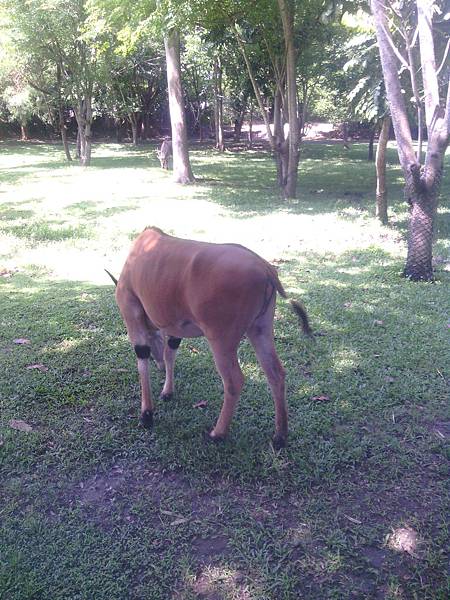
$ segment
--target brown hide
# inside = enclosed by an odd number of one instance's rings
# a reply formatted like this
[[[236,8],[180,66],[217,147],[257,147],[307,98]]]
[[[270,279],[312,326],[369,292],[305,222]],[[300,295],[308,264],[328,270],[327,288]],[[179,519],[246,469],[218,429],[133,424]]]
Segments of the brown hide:
[[[244,247],[233,244],[215,244],[176,238],[165,234],[157,228],[148,228],[136,239],[119,278],[116,294],[118,304],[126,324],[130,340],[136,350],[142,391],[142,419],[151,421],[153,406],[148,379],[148,351],[141,348],[150,348],[155,360],[160,364],[163,357],[166,370],[166,380],[162,393],[163,398],[170,397],[174,392],[173,371],[176,350],[165,343],[162,357],[162,338],[206,337],[212,350],[216,364],[224,385],[224,404],[216,425],[210,434],[212,438],[222,438],[226,435],[243,383],[243,378],[237,358],[237,349],[240,341],[246,335],[254,347],[259,361],[265,372],[274,397],[276,416],[276,434],[274,443],[278,448],[284,444],[287,434],[287,414],[284,389],[284,371],[276,353],[273,341],[273,321],[276,293],[286,296],[275,269],[259,256]],[[306,314],[297,302],[294,308],[301,318],[305,331],[309,331]]]

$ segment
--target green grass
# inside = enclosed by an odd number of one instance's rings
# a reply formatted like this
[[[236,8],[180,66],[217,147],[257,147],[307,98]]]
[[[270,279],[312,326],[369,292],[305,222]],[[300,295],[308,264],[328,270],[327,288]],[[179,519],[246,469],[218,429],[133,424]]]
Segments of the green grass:
[[[195,146],[192,161],[198,184],[177,187],[160,168],[153,147],[95,146],[92,168],[64,164],[60,147],[44,144],[0,144],[0,149],[0,600],[135,599],[363,599],[367,598],[443,600],[448,597],[448,471],[450,420],[448,409],[450,296],[449,291],[449,176],[444,182],[435,246],[436,282],[414,284],[400,277],[405,255],[406,210],[394,147],[389,150],[390,227],[382,227],[373,218],[374,165],[366,161],[366,146],[355,143],[349,152],[334,144],[305,143],[300,170],[299,199],[285,202],[274,187],[274,163],[262,152],[220,154]],[[204,240],[241,242],[279,265],[281,279],[291,295],[303,299],[317,335],[315,344],[302,337],[290,308],[279,300],[275,324],[277,348],[287,371],[290,430],[289,447],[277,454],[272,451],[273,404],[249,343],[241,344],[240,359],[246,382],[228,440],[218,447],[202,442],[203,431],[213,424],[221,407],[221,385],[205,340],[184,340],[177,359],[175,400],[159,404],[153,432],[139,427],[139,389],[135,363],[104,267],[118,275],[133,236],[149,223],[169,232]],[[417,534],[418,545],[411,553],[395,549],[392,533],[406,527]],[[28,433],[11,428],[10,421],[20,419],[33,427]],[[152,370],[154,394],[162,387],[162,375]],[[207,400],[204,408],[193,407],[199,400]]]

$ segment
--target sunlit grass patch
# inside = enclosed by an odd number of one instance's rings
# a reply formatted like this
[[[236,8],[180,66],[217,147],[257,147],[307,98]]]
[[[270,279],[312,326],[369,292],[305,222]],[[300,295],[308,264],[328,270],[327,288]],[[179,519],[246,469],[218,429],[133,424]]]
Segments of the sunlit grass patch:
[[[447,207],[440,209],[438,253],[442,253],[436,284],[414,284],[400,277],[406,250],[403,222],[408,212],[400,188],[399,171],[390,148],[390,228],[380,226],[373,216],[373,165],[366,161],[364,144],[353,144],[349,152],[336,144],[304,144],[297,200],[283,201],[274,184],[274,163],[262,153],[226,153],[195,147],[190,157],[200,182],[186,187],[173,184],[169,173],[160,170],[153,146],[95,145],[93,168],[67,167],[57,146],[3,145],[0,163],[5,182],[0,201],[0,422],[1,537],[0,594],[11,600],[38,598],[143,598],[157,600],[209,597],[277,600],[281,598],[367,598],[381,594],[433,600],[446,597],[448,414],[448,302]],[[152,388],[156,404],[154,431],[148,432],[138,425],[140,396],[136,359],[114,300],[114,287],[103,269],[119,274],[132,239],[147,225],[157,225],[171,234],[214,242],[224,241],[244,244],[275,263],[288,295],[304,302],[315,334],[314,341],[304,337],[290,305],[279,298],[275,321],[275,344],[285,368],[290,430],[289,447],[277,454],[270,445],[275,412],[267,382],[248,341],[242,342],[238,356],[246,380],[228,440],[219,446],[204,444],[203,433],[213,425],[222,405],[222,386],[205,339],[183,340],[176,361],[176,398],[165,403],[157,399],[164,379],[151,365]],[[389,543],[400,527],[417,532],[418,548],[411,553]],[[30,428],[21,432],[10,424],[20,419]]]

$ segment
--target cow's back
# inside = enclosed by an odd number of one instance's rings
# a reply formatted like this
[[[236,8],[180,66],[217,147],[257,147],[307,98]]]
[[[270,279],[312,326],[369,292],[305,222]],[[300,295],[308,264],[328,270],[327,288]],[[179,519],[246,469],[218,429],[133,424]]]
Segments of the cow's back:
[[[144,231],[135,241],[118,284],[126,285],[140,299],[153,323],[164,328],[168,323],[182,320],[195,322],[203,329],[233,321],[238,326],[253,319],[263,307],[273,289],[268,289],[273,267],[256,254],[242,246],[233,244],[217,244],[181,239],[167,235],[154,227]]]

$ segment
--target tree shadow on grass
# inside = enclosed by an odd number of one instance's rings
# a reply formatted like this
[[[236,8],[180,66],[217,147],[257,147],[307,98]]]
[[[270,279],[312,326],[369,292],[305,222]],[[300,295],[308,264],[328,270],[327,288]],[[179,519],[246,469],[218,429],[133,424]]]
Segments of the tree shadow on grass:
[[[304,467],[302,477],[336,477],[338,463],[345,469],[361,450],[329,448],[334,457],[332,467],[326,461],[320,468],[314,458],[320,445],[328,445],[333,428],[330,416],[366,422],[369,413],[373,418],[391,402],[402,403],[411,393],[413,379],[417,384],[417,397],[424,395],[420,379],[435,371],[433,358],[444,343],[445,318],[439,311],[442,286],[415,285],[397,276],[401,266],[385,252],[372,250],[349,253],[338,258],[308,257],[308,270],[287,264],[281,277],[288,287],[306,289],[303,299],[311,315],[312,326],[320,333],[314,345],[302,339],[295,318],[281,301],[276,326],[277,344],[289,375],[291,418],[291,445],[304,449],[296,457]],[[113,298],[113,289],[88,286],[80,282],[48,283],[15,275],[6,287],[10,292],[9,306],[3,316],[12,323],[5,358],[10,361],[8,388],[14,397],[18,397],[15,385],[19,386],[21,398],[30,398],[20,406],[25,418],[32,418],[41,400],[44,419],[54,419],[53,408],[63,407],[62,418],[69,418],[67,406],[77,411],[94,406],[95,420],[100,428],[104,419],[129,423],[130,410],[135,419],[131,428],[126,426],[125,440],[119,431],[112,443],[121,456],[127,444],[141,443],[137,429],[138,395],[135,361]],[[205,340],[186,340],[177,362],[177,402],[160,404],[157,425],[159,456],[167,468],[180,467],[194,473],[201,461],[203,472],[215,472],[228,464],[239,479],[255,477],[255,463],[260,478],[267,475],[261,454],[268,444],[273,426],[273,407],[265,380],[247,343],[240,350],[248,382],[232,430],[231,441],[223,446],[220,466],[216,464],[217,454],[201,444],[201,432],[212,425],[220,409],[222,389]],[[28,370],[22,362],[19,378],[15,373],[17,356],[31,364],[45,364],[50,371]],[[31,338],[32,344],[20,347],[11,344],[15,337]],[[332,403],[316,404],[310,398],[327,395]],[[408,348],[417,348],[417,362],[411,361]],[[192,408],[200,399],[207,402],[206,410]],[[162,376],[155,374],[155,394],[162,383]],[[440,378],[435,374],[431,379],[439,388]],[[301,453],[308,447],[308,461]],[[361,393],[366,395],[360,406]],[[438,304],[429,303],[432,296]]]
[[[372,249],[340,255],[307,256],[307,264],[284,263],[280,275],[292,296],[302,296],[317,334],[315,344],[303,339],[289,306],[279,301],[275,323],[276,343],[287,372],[291,432],[288,448],[277,455],[268,445],[273,425],[273,404],[251,348],[244,342],[239,353],[246,383],[228,441],[219,446],[204,445],[201,434],[216,419],[221,403],[221,385],[205,340],[183,340],[177,361],[176,399],[159,404],[153,433],[138,426],[139,390],[135,359],[115,304],[112,286],[99,287],[80,282],[52,282],[20,274],[0,282],[2,325],[0,342],[2,406],[2,474],[7,498],[13,498],[14,541],[9,534],[6,553],[22,540],[23,545],[13,573],[32,587],[32,574],[46,582],[46,589],[56,589],[51,574],[65,566],[65,596],[87,581],[90,594],[98,584],[88,564],[103,565],[101,583],[111,590],[120,570],[120,588],[149,592],[158,582],[164,598],[174,593],[241,593],[249,576],[261,597],[281,597],[287,579],[291,595],[348,597],[349,580],[356,597],[370,597],[398,577],[407,592],[442,585],[446,570],[440,557],[444,509],[443,490],[446,476],[444,446],[432,433],[429,422],[441,415],[446,384],[437,371],[444,372],[446,321],[444,285],[414,284],[397,276],[401,266],[386,252]],[[415,528],[423,539],[420,557],[399,556],[382,545],[387,534],[403,523]],[[27,434],[7,427],[11,418],[22,419],[34,428]],[[163,379],[152,369],[154,394],[158,393]],[[51,557],[54,567],[46,570],[36,556]],[[170,582],[154,565],[162,562],[171,575]],[[78,566],[79,540],[88,559]],[[200,400],[207,401],[204,409],[193,406]],[[15,344],[17,338],[29,339],[29,343]],[[146,557],[134,563],[132,554]],[[140,577],[148,569],[152,578]],[[127,540],[126,549],[116,540]]]

